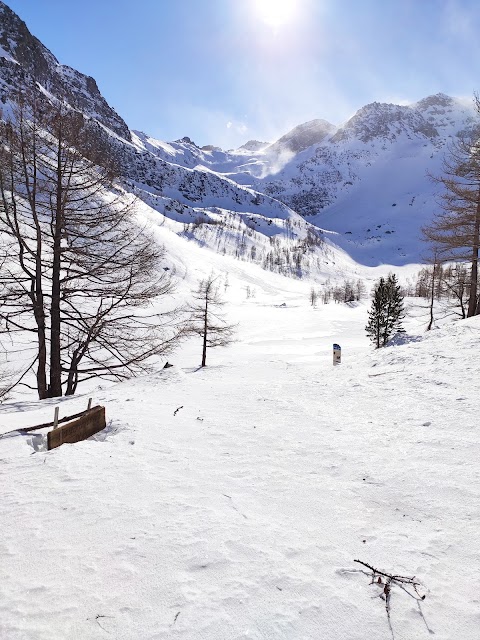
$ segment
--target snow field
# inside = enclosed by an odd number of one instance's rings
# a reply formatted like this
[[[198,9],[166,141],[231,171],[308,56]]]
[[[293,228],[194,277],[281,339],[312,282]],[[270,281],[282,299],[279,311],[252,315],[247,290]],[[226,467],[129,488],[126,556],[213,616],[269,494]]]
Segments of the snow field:
[[[205,370],[198,370],[199,344],[189,343],[171,360],[176,367],[128,382],[95,389],[93,402],[107,405],[108,431],[87,441],[49,452],[35,451],[23,436],[0,440],[0,469],[2,490],[0,560],[0,637],[10,640],[123,639],[300,640],[337,637],[352,640],[391,637],[380,591],[352,560],[360,559],[385,571],[418,576],[427,599],[420,606],[404,592],[393,589],[391,619],[396,640],[480,638],[478,518],[480,493],[476,366],[478,319],[447,326],[411,343],[372,352],[364,334],[367,306],[328,305],[310,309],[302,283],[288,282],[276,295],[259,289],[256,298],[247,300],[235,286],[229,291],[229,316],[239,321],[239,341],[227,349],[210,351]],[[2,406],[2,431],[50,419],[54,404],[16,400]],[[86,396],[61,401],[61,415],[75,413],[86,403]],[[332,342],[343,345],[343,365],[332,367]]]

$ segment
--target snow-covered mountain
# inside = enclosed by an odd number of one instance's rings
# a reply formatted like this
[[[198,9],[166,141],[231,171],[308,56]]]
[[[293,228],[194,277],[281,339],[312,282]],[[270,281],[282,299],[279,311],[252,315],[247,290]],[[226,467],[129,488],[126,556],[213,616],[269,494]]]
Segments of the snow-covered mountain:
[[[336,131],[336,127],[330,123],[321,119],[318,119],[299,125],[283,136],[273,144],[266,148],[266,152],[272,154],[280,155],[289,152],[296,154],[312,146],[323,142]]]
[[[157,141],[140,132],[131,132],[123,120],[108,105],[99,92],[94,80],[61,64],[28,30],[24,23],[0,0],[0,97],[8,113],[8,105],[16,99],[18,86],[35,89],[47,100],[62,100],[83,113],[85,117],[97,123],[108,140],[117,150],[123,164],[124,186],[157,213],[157,219],[164,224],[168,221],[171,231],[223,254],[233,255],[287,275],[303,276],[310,272],[312,267],[331,262],[331,254],[339,251],[334,246],[328,248],[321,231],[305,220],[287,205],[271,195],[262,193],[253,187],[249,165],[259,161],[253,154],[269,144],[252,141],[239,150],[226,152],[212,146],[200,148],[188,137],[171,143]]]
[[[129,140],[130,134],[127,124],[108,104],[101,94],[94,79],[58,62],[54,55],[35,37],[31,34],[26,25],[6,4],[0,1],[0,100],[5,104],[8,99],[14,97],[19,86],[33,87],[36,82],[48,93],[65,100],[75,108],[94,118],[120,136]]]
[[[356,260],[371,265],[383,263],[402,264],[419,261],[425,250],[420,240],[420,230],[431,218],[436,209],[436,190],[428,175],[441,173],[442,160],[450,142],[458,133],[474,126],[477,116],[471,100],[453,98],[440,93],[407,106],[377,103],[366,105],[337,130],[324,120],[316,120],[297,127],[274,143],[266,146],[249,145],[234,151],[199,148],[188,140],[167,144],[137,133],[138,140],[156,156],[187,167],[203,167],[284,203],[318,227],[333,232],[335,241]]]
[[[439,94],[409,106],[403,106],[375,103],[362,108],[328,140],[297,155],[278,173],[264,178],[262,190],[287,203],[314,223],[337,232],[336,242],[358,261],[368,264],[377,264],[382,261],[398,264],[418,261],[424,249],[419,241],[421,227],[428,222],[436,209],[435,189],[427,174],[441,173],[441,163],[449,141],[460,131],[472,126],[475,120],[473,104]]]
[[[223,150],[212,145],[200,147],[187,136],[174,142],[159,141],[140,131],[130,131],[124,120],[106,103],[93,79],[61,64],[28,30],[24,23],[0,0],[0,99],[8,106],[20,84],[37,85],[47,98],[64,100],[98,123],[118,146],[124,160],[123,171],[126,183],[143,201],[168,219],[184,225],[184,231],[206,246],[265,263],[268,245],[274,236],[291,254],[308,236],[324,240],[308,250],[325,263],[325,247],[334,252],[340,247],[355,260],[366,265],[390,264],[401,265],[419,261],[424,251],[420,238],[420,231],[436,210],[435,190],[427,174],[439,174],[446,145],[460,131],[472,126],[476,116],[472,102],[438,94],[407,106],[377,103],[366,105],[338,128],[321,118],[299,125],[272,143],[251,140],[237,150]],[[273,263],[284,273],[293,272],[278,251]]]

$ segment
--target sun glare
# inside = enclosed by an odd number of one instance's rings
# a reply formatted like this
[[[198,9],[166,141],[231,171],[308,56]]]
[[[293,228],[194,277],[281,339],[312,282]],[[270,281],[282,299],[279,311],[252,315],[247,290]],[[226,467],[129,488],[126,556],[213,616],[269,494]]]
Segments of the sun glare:
[[[257,13],[260,19],[268,25],[274,28],[278,28],[290,22],[294,16],[298,4],[298,0],[254,0]]]

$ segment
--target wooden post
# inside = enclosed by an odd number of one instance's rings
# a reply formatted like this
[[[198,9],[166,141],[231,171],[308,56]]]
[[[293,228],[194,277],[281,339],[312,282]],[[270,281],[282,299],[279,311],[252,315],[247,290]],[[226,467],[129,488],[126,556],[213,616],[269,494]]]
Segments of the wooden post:
[[[341,363],[341,346],[337,344],[333,344],[333,366],[337,365]]]
[[[56,408],[55,406],[53,429],[56,429],[58,426],[59,408],[58,405]]]

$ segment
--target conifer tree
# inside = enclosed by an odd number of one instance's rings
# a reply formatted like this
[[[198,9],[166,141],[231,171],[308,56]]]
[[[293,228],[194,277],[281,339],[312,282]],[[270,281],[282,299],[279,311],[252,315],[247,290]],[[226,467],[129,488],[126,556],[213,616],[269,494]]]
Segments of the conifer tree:
[[[393,336],[398,333],[403,332],[401,321],[404,316],[403,298],[395,274],[390,274],[386,280],[382,276],[376,285],[373,294],[372,304],[366,329],[367,334],[374,344],[376,348],[384,347]]]

